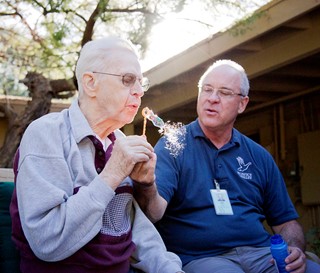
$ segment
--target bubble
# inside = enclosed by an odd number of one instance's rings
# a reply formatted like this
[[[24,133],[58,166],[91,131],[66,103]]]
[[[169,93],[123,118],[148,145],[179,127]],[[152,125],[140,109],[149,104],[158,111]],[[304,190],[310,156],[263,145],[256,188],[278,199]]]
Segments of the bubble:
[[[164,124],[164,125],[159,131],[159,133],[165,136],[165,148],[169,150],[171,155],[176,158],[182,150],[183,150],[185,146],[185,142],[186,128],[183,124],[179,122],[177,123],[170,123],[170,121],[169,121]]]
[[[153,125],[160,128],[159,133],[165,136],[166,141],[165,144],[165,148],[169,150],[172,156],[177,157],[184,147],[185,146],[184,142],[185,138],[186,130],[185,126],[181,122],[175,123],[170,123],[170,121],[165,122],[159,117],[150,109],[146,107],[142,109],[142,115],[144,118],[143,131],[143,135],[147,134],[146,133],[146,123],[147,119],[151,121]]]

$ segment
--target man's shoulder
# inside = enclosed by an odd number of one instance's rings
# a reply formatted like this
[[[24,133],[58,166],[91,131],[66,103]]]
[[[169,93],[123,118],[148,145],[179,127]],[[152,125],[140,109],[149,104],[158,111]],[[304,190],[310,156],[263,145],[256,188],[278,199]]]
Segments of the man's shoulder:
[[[235,129],[234,128],[234,134],[237,142],[238,140],[240,149],[245,149],[247,150],[256,158],[260,157],[261,158],[264,160],[268,159],[267,158],[271,159],[272,157],[271,153],[264,147],[259,143],[258,143],[249,137],[240,132]]]
[[[61,126],[66,125],[66,111],[69,111],[65,109],[60,112],[57,112],[49,113],[33,121],[28,127],[29,130],[33,130],[38,132],[36,133],[47,132],[52,128],[62,129],[61,128]]]

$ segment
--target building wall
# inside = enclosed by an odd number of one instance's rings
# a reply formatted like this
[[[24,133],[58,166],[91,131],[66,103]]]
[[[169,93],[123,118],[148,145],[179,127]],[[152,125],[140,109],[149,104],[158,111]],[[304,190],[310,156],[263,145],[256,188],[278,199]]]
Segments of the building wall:
[[[26,109],[27,105],[27,103],[32,99],[28,97],[8,96],[0,95],[0,106],[5,107],[6,104],[10,104],[10,106],[14,109],[15,113],[20,114]],[[7,129],[8,127],[8,123],[7,119],[4,114],[5,113],[0,112],[0,147],[2,147]],[[50,110],[50,112],[58,112],[69,107],[71,102],[69,101],[65,101],[54,99],[53,98]]]
[[[6,130],[7,132],[7,121],[4,117],[0,117],[0,147],[2,147],[4,141]]]
[[[263,146],[272,154],[284,177],[288,191],[293,202],[300,215],[299,221],[307,234],[311,228],[320,227],[320,191],[317,190],[320,188],[320,152],[316,154],[316,158],[311,158],[319,167],[308,174],[312,177],[312,184],[302,185],[301,182],[302,168],[299,156],[299,152],[298,139],[299,135],[309,132],[316,132],[320,130],[320,92],[315,92],[311,94],[292,100],[250,113],[241,115],[236,122],[236,128],[245,134],[251,136]],[[303,187],[306,187],[307,192],[314,191],[318,191],[316,200],[313,199],[310,204],[307,196],[302,194]],[[316,145],[320,140],[313,139],[312,146],[316,147]]]

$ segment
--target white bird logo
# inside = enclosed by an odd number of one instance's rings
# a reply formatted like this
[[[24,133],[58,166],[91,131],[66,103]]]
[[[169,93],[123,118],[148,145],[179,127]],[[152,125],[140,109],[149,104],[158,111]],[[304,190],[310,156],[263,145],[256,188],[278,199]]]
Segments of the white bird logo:
[[[239,172],[243,172],[247,170],[252,163],[250,162],[249,162],[245,164],[243,158],[241,158],[240,156],[236,158],[238,162],[240,167],[237,169]]]

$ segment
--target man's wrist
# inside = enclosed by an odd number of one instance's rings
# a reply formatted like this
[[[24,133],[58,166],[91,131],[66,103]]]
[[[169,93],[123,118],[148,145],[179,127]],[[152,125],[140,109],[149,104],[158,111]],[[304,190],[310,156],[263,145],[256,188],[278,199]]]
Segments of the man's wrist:
[[[155,180],[150,183],[141,182],[134,180],[133,179],[134,185],[135,186],[143,188],[148,188],[154,185],[155,184]]]

